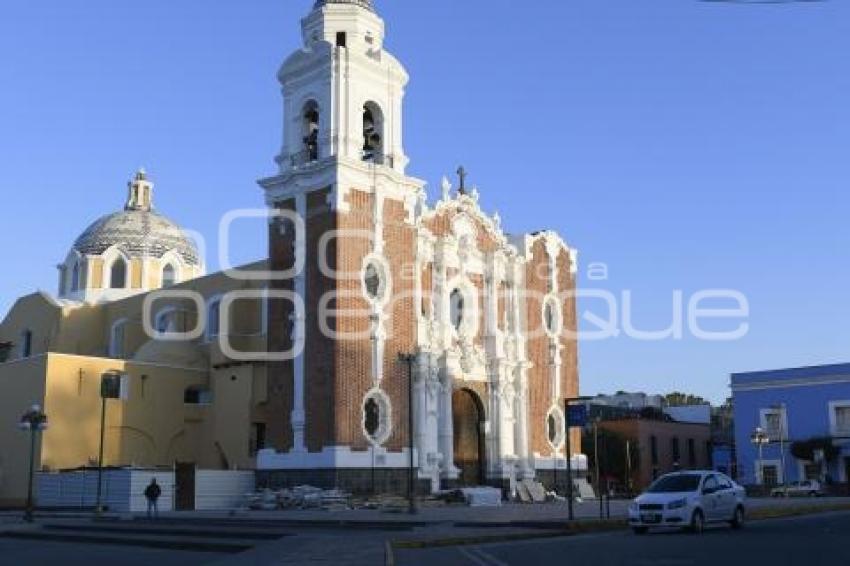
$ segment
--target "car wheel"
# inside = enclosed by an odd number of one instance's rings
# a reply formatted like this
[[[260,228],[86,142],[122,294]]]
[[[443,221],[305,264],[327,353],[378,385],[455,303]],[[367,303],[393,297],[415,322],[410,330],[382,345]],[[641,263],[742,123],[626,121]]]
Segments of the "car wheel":
[[[648,528],[646,527],[634,527],[633,530],[634,534],[639,535],[644,535],[648,533]]]
[[[695,534],[701,534],[704,532],[705,524],[705,519],[703,514],[701,510],[696,510],[693,515],[691,521],[690,527],[690,531]]]
[[[731,523],[732,528],[738,530],[743,528],[745,524],[745,514],[743,506],[738,506],[735,511],[735,513]]]

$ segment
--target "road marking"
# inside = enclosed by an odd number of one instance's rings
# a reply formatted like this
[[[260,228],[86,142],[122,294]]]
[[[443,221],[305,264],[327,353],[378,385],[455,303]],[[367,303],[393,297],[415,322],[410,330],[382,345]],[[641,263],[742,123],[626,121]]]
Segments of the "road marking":
[[[509,565],[479,548],[475,547],[469,547],[460,549],[461,554],[479,566],[509,566]]]

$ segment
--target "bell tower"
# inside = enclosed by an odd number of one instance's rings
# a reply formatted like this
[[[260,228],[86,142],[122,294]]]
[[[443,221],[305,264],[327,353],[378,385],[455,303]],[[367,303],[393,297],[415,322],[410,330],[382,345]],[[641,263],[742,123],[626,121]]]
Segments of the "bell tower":
[[[278,73],[284,98],[284,126],[282,150],[277,159],[281,174],[331,158],[386,167],[403,174],[408,162],[402,145],[402,104],[408,75],[400,63],[383,48],[385,28],[384,22],[375,11],[370,0],[319,0],[307,17],[302,20],[303,47],[287,59]]]
[[[283,96],[283,137],[275,176],[260,180],[268,207],[278,213],[270,223],[269,258],[272,273],[292,273],[293,277],[272,282],[270,287],[296,295],[303,308],[282,301],[269,301],[269,353],[290,352],[293,358],[269,363],[269,390],[279,392],[274,398],[276,421],[269,423],[269,432],[281,457],[264,465],[284,469],[303,469],[307,466],[353,468],[348,450],[363,452],[373,440],[400,459],[401,437],[388,426],[392,406],[401,407],[404,399],[392,399],[401,389],[404,368],[397,367],[397,353],[412,347],[412,341],[398,347],[385,335],[390,313],[388,290],[395,276],[394,291],[414,293],[411,281],[402,278],[401,263],[416,255],[415,219],[424,202],[424,182],[406,175],[408,160],[403,147],[403,100],[409,77],[402,65],[384,48],[385,26],[370,0],[318,0],[301,23],[303,45],[284,62],[278,74]],[[325,314],[329,295],[336,311],[361,313],[343,321],[341,315],[329,322]],[[374,431],[373,438],[365,433],[362,407],[370,406]],[[343,339],[334,330],[356,326],[355,338]],[[408,325],[411,330],[415,311],[411,304]]]

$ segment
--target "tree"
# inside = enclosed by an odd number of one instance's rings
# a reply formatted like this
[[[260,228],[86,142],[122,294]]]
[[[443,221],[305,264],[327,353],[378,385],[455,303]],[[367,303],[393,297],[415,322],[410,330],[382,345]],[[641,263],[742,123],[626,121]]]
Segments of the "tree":
[[[624,435],[599,427],[598,432],[599,456],[601,461],[600,474],[602,478],[612,478],[624,486],[628,486],[626,455],[630,453],[630,469],[633,475],[639,469],[640,461],[640,447],[636,441],[630,441]],[[589,470],[596,470],[596,458],[593,428],[589,428],[584,431],[582,438],[582,452],[588,456]],[[629,449],[625,448],[628,440],[630,444]]]
[[[701,397],[680,392],[674,392],[665,395],[664,399],[667,406],[684,406],[703,405],[710,404],[708,401]]]
[[[830,462],[834,461],[838,457],[840,450],[833,444],[833,439],[829,437],[816,437],[806,440],[793,442],[790,447],[791,454],[797,459],[810,462],[815,461],[815,453],[821,451],[825,461]]]

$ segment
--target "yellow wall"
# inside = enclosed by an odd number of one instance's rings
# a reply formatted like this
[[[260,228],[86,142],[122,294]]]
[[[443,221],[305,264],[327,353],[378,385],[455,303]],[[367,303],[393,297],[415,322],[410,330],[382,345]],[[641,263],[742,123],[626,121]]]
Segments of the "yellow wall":
[[[32,358],[17,361],[18,349],[12,351],[9,363],[0,363],[0,504],[23,503],[26,491],[28,439],[15,427],[19,418],[35,401],[43,405],[51,423],[39,449],[36,468],[72,469],[96,463],[99,449],[101,406],[99,392],[101,374],[112,369],[129,375],[130,393],[128,401],[108,401],[105,441],[105,464],[121,466],[171,466],[175,461],[192,462],[203,468],[218,469],[226,459],[229,466],[250,469],[255,464],[250,452],[251,423],[264,421],[268,394],[265,364],[235,364],[222,354],[216,341],[208,345],[202,337],[193,344],[152,343],[142,328],[144,294],[109,303],[94,305],[57,303],[44,294],[39,293],[20,299],[0,326],[0,342],[12,342],[19,346],[22,330],[33,330]],[[263,334],[261,301],[243,301],[235,303],[230,328],[232,345],[237,350],[264,351],[267,341]],[[237,289],[260,289],[264,283],[239,281],[220,273],[179,284],[176,289],[194,289],[206,299]],[[124,352],[126,360],[107,359],[112,324],[126,319]],[[184,391],[191,386],[211,389],[214,399],[208,406],[184,405]],[[130,360],[143,346],[147,352],[162,353],[144,362]],[[198,357],[169,355],[191,352],[199,353]],[[170,304],[164,301],[155,305],[154,312]],[[188,314],[188,323],[194,324],[193,315]],[[223,365],[228,369],[209,369]]]

